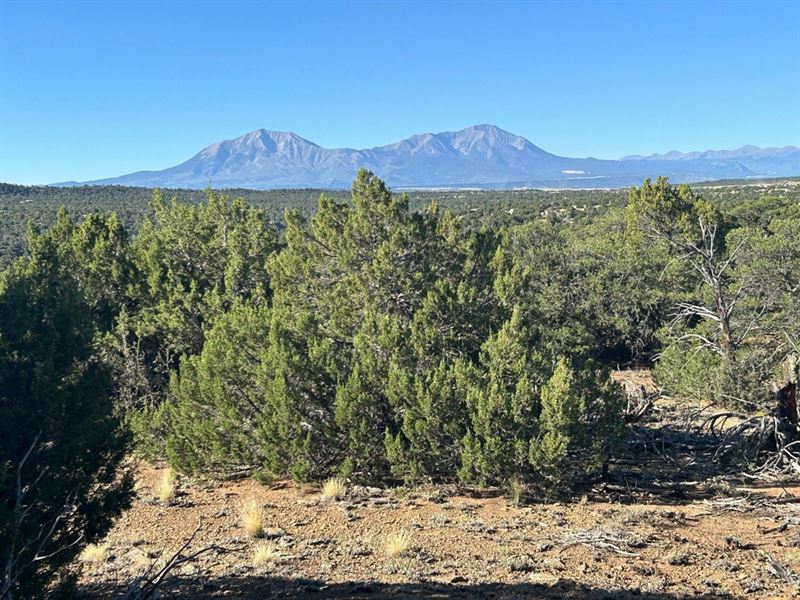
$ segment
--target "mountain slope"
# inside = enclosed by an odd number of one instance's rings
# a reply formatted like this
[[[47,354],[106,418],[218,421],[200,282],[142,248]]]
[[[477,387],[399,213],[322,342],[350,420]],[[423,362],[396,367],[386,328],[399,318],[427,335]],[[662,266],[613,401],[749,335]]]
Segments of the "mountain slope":
[[[181,164],[159,171],[143,171],[87,183],[130,185],[150,187],[243,187],[259,189],[312,187],[327,188],[347,188],[358,168],[367,167],[395,187],[476,187],[493,188],[526,187],[616,187],[638,184],[645,177],[668,176],[675,182],[694,182],[714,179],[800,175],[800,148],[763,149],[747,146],[737,150],[682,154],[677,152],[646,157],[633,156],[618,160],[607,160],[560,157],[546,152],[526,139],[485,123],[458,131],[416,135],[396,143],[364,150],[323,148],[293,133],[259,129],[237,138],[212,144]]]

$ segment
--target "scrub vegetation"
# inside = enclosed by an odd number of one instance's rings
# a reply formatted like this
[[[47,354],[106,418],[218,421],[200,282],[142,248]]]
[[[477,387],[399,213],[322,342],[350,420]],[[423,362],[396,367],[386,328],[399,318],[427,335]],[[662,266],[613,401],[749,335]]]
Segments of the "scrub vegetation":
[[[311,483],[342,510],[368,486],[456,485],[507,490],[514,503],[573,497],[607,476],[609,465],[626,450],[631,425],[645,416],[653,398],[626,390],[610,376],[620,364],[652,367],[657,387],[667,396],[711,403],[740,420],[719,451],[752,469],[798,469],[796,388],[800,323],[800,207],[795,182],[729,188],[674,186],[662,178],[627,191],[392,193],[376,175],[361,169],[348,196],[322,193],[311,208],[310,191],[254,192],[252,201],[214,191],[177,193],[175,200],[156,190],[145,207],[139,189],[76,188],[68,192],[4,186],[0,284],[0,556],[5,597],[40,597],[71,585],[69,565],[89,543],[98,543],[131,498],[132,486],[126,455],[170,464],[154,494],[168,511],[176,502],[176,478],[210,481],[249,477],[266,484],[287,479]],[[265,508],[251,498],[241,506],[241,525],[249,538],[265,537]],[[412,535],[404,530],[385,537],[389,557],[410,554]],[[250,559],[260,566],[277,561],[278,547],[265,544]],[[25,247],[18,230],[32,218]],[[51,215],[54,198],[70,206]]]

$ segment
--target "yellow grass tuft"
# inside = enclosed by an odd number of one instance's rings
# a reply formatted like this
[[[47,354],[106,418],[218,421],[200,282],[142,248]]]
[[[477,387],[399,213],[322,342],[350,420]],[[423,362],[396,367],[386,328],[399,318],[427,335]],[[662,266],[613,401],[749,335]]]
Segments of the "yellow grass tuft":
[[[90,544],[86,546],[81,554],[81,561],[89,563],[102,563],[106,561],[108,557],[108,544]]]
[[[255,548],[251,559],[255,567],[264,567],[271,564],[280,558],[280,553],[276,545],[271,543],[269,544],[261,544]]]
[[[512,477],[507,483],[509,498],[512,504],[519,507],[525,499],[527,492],[526,486],[522,480],[516,477]]]
[[[164,503],[170,503],[174,500],[176,493],[177,476],[175,472],[172,468],[168,468],[163,474],[156,486],[156,493],[159,500]]]
[[[399,531],[389,535],[386,540],[385,549],[386,556],[393,557],[400,556],[408,551],[411,546],[411,535],[406,531]]]
[[[243,528],[248,536],[256,538],[262,537],[264,533],[264,517],[262,507],[258,501],[254,498],[248,498],[242,505],[240,512]]]
[[[346,484],[343,478],[337,477],[332,477],[325,482],[322,489],[322,495],[324,499],[333,500],[338,499],[344,495],[346,491]]]

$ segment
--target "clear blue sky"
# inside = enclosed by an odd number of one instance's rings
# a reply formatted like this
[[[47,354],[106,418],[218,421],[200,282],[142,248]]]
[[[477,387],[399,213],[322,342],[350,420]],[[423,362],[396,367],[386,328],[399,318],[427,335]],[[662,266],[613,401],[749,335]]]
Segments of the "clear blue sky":
[[[487,121],[519,134],[548,151],[569,156],[616,158],[626,154],[736,147],[749,143],[763,146],[800,145],[800,0],[745,2],[316,2],[48,2],[0,0],[0,181],[43,183],[114,176],[142,169],[161,169],[183,161],[210,143],[260,128],[292,131],[325,147],[369,147],[393,142],[415,133],[457,129]]]

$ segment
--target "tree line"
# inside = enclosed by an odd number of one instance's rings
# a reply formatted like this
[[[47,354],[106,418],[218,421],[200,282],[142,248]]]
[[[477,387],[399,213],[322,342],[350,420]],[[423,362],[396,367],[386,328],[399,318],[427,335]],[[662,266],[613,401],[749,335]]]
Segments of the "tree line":
[[[68,206],[73,217],[78,218],[96,212],[117,214],[130,235],[135,235],[144,220],[153,217],[151,202],[153,189],[111,185],[98,185],[69,187],[29,186],[0,183],[0,262],[0,269],[26,252],[28,224],[32,223],[43,229],[51,227],[56,221],[59,207]],[[608,206],[623,206],[626,195],[625,190],[484,190],[428,191],[408,191],[410,209],[414,211],[422,210],[433,201],[459,215],[471,226],[504,226],[547,215],[556,220],[581,218],[603,210]],[[339,202],[350,202],[350,191],[305,189],[265,190],[231,189],[221,191],[230,198],[244,198],[251,207],[263,209],[268,218],[281,231],[285,228],[284,213],[288,207],[308,220],[316,210],[320,194],[324,193]],[[183,203],[196,204],[205,201],[205,191],[188,189],[166,189],[162,193]]]

